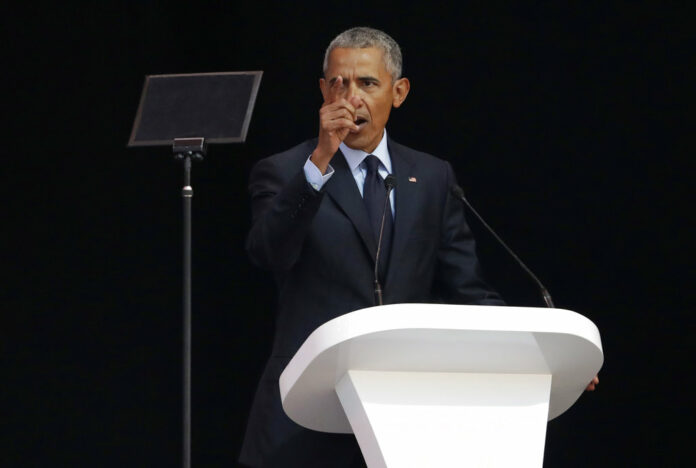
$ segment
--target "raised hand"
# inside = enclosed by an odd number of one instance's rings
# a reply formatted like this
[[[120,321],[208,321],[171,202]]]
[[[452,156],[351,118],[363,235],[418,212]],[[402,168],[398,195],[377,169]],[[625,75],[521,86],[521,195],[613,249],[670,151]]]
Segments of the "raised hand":
[[[353,96],[348,99],[343,98],[344,92],[343,79],[340,75],[332,83],[327,94],[325,101],[320,110],[320,123],[318,144],[311,157],[312,162],[319,168],[322,173],[326,172],[330,161],[341,143],[351,131],[358,131],[359,127],[355,124],[356,116],[356,109],[361,103],[360,98]]]

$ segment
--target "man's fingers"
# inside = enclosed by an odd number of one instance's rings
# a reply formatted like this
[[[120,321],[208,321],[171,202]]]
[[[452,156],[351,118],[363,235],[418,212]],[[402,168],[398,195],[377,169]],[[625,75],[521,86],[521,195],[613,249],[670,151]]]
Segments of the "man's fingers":
[[[596,389],[596,385],[598,385],[599,381],[599,380],[598,376],[595,376],[585,389],[588,391],[593,391]]]
[[[343,85],[343,80],[342,76],[339,75],[334,81],[331,87],[332,91],[336,92],[340,91]]]
[[[322,129],[331,132],[344,129],[347,130],[358,130],[358,126],[351,119],[343,118],[336,119],[330,120],[322,123]]]
[[[330,100],[327,104],[335,103],[340,97],[341,91],[343,87],[343,80],[341,76],[338,76],[331,85],[329,89]]]
[[[356,116],[356,108],[343,98],[331,104],[327,104],[323,106],[320,110],[320,115],[321,119],[332,119],[338,117],[346,117],[355,120]]]
[[[342,98],[338,98],[333,102],[322,106],[322,110],[326,112],[330,112],[336,109],[344,108],[349,110],[354,115],[356,107],[347,100]]]
[[[322,112],[321,119],[327,121],[334,120],[340,118],[345,118],[350,120],[354,120],[354,113],[351,112],[349,108],[341,107],[336,109],[326,109]]]
[[[344,90],[344,82],[342,77],[338,76],[331,85],[330,90],[330,101],[325,103],[325,105],[336,105],[348,108],[355,117],[355,109],[360,106],[361,100],[356,96],[351,96],[348,101],[342,97]]]
[[[320,108],[320,139],[327,137],[341,141],[346,137],[351,130],[357,131],[360,128],[355,124],[356,114],[356,108],[360,102],[352,97],[348,101],[343,97],[344,93],[344,82],[342,77],[338,76],[331,84],[329,91],[329,100]]]

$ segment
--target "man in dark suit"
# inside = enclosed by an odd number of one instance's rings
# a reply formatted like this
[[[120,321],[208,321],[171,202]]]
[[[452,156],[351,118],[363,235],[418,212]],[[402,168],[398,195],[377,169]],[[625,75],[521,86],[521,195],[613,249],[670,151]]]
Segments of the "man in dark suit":
[[[450,193],[456,181],[449,163],[398,144],[387,137],[385,127],[392,108],[400,107],[408,95],[411,83],[401,76],[401,53],[395,41],[385,33],[368,28],[353,28],[337,36],[327,48],[320,88],[325,102],[320,111],[319,137],[257,163],[250,177],[253,223],[248,240],[248,251],[255,264],[274,272],[279,290],[279,302],[273,350],[255,397],[239,462],[251,466],[365,466],[353,435],[324,434],[307,430],[291,422],[282,410],[278,385],[279,375],[307,336],[323,323],[342,314],[374,305],[374,265],[382,215],[386,211],[379,275],[384,291],[384,303],[420,303],[437,302],[503,305],[501,298],[480,279],[473,238],[465,221],[462,206]],[[388,195],[383,180],[390,173],[396,180],[395,189]]]

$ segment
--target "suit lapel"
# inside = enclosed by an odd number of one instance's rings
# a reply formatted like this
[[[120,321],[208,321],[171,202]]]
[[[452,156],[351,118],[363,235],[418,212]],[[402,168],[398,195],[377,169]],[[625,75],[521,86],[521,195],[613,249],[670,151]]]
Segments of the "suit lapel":
[[[329,195],[352,222],[360,236],[370,255],[374,261],[376,250],[376,243],[370,225],[365,206],[357,185],[343,154],[339,150],[332,159],[331,164],[335,172],[326,184],[325,189]]]
[[[389,265],[384,287],[388,285],[397,271],[397,266],[400,258],[403,254],[408,235],[417,219],[416,198],[418,185],[408,180],[415,175],[412,173],[414,162],[410,154],[401,146],[388,139],[388,142],[393,174],[396,178],[395,197],[394,202],[395,206],[394,229]]]

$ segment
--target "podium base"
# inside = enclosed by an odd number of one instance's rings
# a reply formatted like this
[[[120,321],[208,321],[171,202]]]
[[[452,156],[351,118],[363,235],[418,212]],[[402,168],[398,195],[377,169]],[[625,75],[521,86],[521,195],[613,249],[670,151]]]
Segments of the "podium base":
[[[479,466],[484,467],[542,467],[552,375],[372,371],[350,370],[336,384],[336,391],[367,463],[370,468],[392,468],[432,466],[445,467]]]

